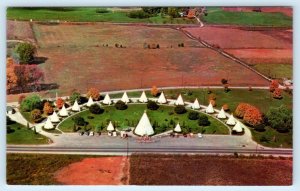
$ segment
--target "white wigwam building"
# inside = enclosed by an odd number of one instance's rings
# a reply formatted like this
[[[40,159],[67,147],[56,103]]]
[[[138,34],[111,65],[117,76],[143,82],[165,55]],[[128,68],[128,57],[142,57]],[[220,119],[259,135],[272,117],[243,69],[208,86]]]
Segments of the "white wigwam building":
[[[63,117],[69,116],[68,115],[68,113],[64,105],[63,105],[62,109],[59,111],[59,115]]]
[[[130,101],[128,97],[126,92],[124,92],[123,97],[122,95],[121,101],[125,103],[126,104],[130,102]]]
[[[184,105],[183,99],[181,95],[182,94],[180,94],[177,99],[175,103],[175,105]]]
[[[44,126],[45,129],[53,129],[54,127],[51,121],[50,117],[48,117],[46,122]]]
[[[217,117],[217,118],[222,119],[226,119],[226,115],[224,111],[223,106],[221,110],[218,114]]]
[[[236,124],[236,120],[234,118],[232,113],[231,115],[227,121],[226,124],[228,125],[232,125],[232,126]]]
[[[75,101],[71,109],[73,110],[71,111],[80,111],[80,108],[76,99]]]
[[[232,130],[239,133],[243,131],[243,129],[240,122],[238,120],[235,126],[234,126]]]
[[[178,133],[182,131],[180,126],[178,122],[175,128],[174,127],[174,132],[178,132]]]
[[[139,101],[143,103],[147,103],[148,102],[148,98],[146,96],[145,92],[143,91],[140,98],[139,97]]]
[[[211,103],[209,103],[209,104],[205,111],[206,113],[210,114],[214,113],[214,111],[213,107]]]
[[[197,98],[196,98],[192,106],[192,109],[200,109],[200,105]]]
[[[94,102],[92,98],[90,96],[89,99],[87,103],[87,107],[89,107],[94,104]]]
[[[112,102],[110,98],[109,94],[106,94],[104,99],[102,103],[108,105],[110,105]]]
[[[162,91],[157,101],[158,103],[163,104],[167,103],[167,99],[166,99],[164,94],[163,91]]]
[[[111,121],[110,121],[108,126],[107,127],[107,131],[110,131],[108,132],[114,131],[114,127]]]
[[[52,122],[56,123],[60,121],[58,116],[56,112],[54,111],[52,115],[50,117],[51,122]]]
[[[154,134],[154,131],[152,126],[146,113],[146,111],[145,111],[138,124],[136,128],[134,129],[134,133],[141,136],[145,136],[145,135],[149,136]]]

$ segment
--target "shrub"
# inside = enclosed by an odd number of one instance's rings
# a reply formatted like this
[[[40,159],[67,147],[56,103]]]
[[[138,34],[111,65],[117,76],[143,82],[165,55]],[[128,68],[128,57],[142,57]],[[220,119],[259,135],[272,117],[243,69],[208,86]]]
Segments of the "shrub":
[[[42,109],[43,105],[42,106],[42,102],[39,96],[37,95],[30,95],[26,97],[25,97],[22,102],[21,105],[21,110],[24,111],[32,111],[34,109]]]
[[[83,117],[77,116],[78,117],[74,117],[73,120],[75,124],[75,125],[82,126],[86,125],[86,123]]]
[[[108,9],[104,8],[97,8],[96,11],[96,13],[109,13],[110,11]]]
[[[228,83],[228,80],[223,78],[221,81],[222,84],[224,85]]]
[[[60,109],[62,108],[64,104],[64,100],[62,98],[58,98],[56,101],[56,107]]]
[[[209,95],[208,99],[211,100],[216,100],[216,95],[212,93],[212,94]]]
[[[157,97],[159,92],[159,91],[156,86],[153,86],[151,90],[151,94],[155,97]]]
[[[211,89],[209,88],[211,87],[207,87],[207,93],[210,94],[212,93]]]
[[[230,91],[229,86],[230,85],[226,84],[224,86],[224,92],[226,93]]]
[[[100,96],[99,90],[95,88],[90,88],[88,92],[87,93],[87,97],[89,98],[90,97],[94,100],[99,100]]]
[[[35,46],[29,43],[20,43],[15,47],[14,52],[17,56],[18,61],[22,64],[26,64],[32,61],[33,61],[36,50]]]
[[[178,114],[183,114],[187,112],[186,108],[184,106],[180,105],[179,105],[174,108],[174,112]]]
[[[270,108],[267,114],[268,122],[272,128],[276,129],[279,132],[288,132],[290,128],[291,130],[293,125],[292,115],[292,111],[289,110],[286,106],[282,105],[280,107],[272,108]]]
[[[279,84],[277,80],[272,80],[269,87],[270,91],[271,92],[272,92],[279,87]]]
[[[138,11],[130,11],[127,15],[128,17],[133,18],[138,18],[140,19],[147,18],[151,17],[151,15],[141,10],[136,10]]]
[[[262,124],[263,120],[261,112],[256,107],[252,106],[253,107],[248,108],[245,113],[243,119],[245,122],[251,126],[257,126],[261,124]]]
[[[243,118],[246,111],[249,107],[251,107],[249,104],[245,103],[240,103],[237,107],[235,111],[235,115],[240,118]]]
[[[80,103],[80,97],[81,97],[79,92],[73,92],[71,96],[70,97],[70,103],[73,105],[76,99],[78,103],[79,101]]]
[[[224,111],[229,111],[230,110],[228,104],[225,104],[222,106]]]
[[[104,112],[104,111],[98,104],[94,104],[90,106],[89,111],[94,114],[99,114]]]
[[[41,110],[37,109],[33,109],[35,110],[32,110],[30,114],[31,118],[33,121],[38,121],[42,116],[42,114]]]
[[[50,104],[49,102],[45,102],[44,104],[43,111],[46,115],[52,114],[53,112],[53,108]]]
[[[201,126],[209,126],[210,125],[210,121],[209,121],[207,116],[205,115],[201,115],[199,116],[198,125]]]
[[[209,104],[210,102],[214,108],[216,105],[216,101],[214,100],[209,100]]]
[[[125,110],[129,107],[122,101],[121,100],[117,101],[117,103],[115,105],[115,106],[117,110]]]
[[[282,99],[282,90],[278,88],[276,88],[273,92],[273,96],[272,94],[273,98],[278,99]]]
[[[159,107],[159,105],[155,102],[151,100],[149,100],[147,104],[147,108],[151,110],[157,110]]]
[[[192,112],[189,112],[188,117],[190,120],[195,120],[199,119],[199,113],[194,111],[190,111]]]

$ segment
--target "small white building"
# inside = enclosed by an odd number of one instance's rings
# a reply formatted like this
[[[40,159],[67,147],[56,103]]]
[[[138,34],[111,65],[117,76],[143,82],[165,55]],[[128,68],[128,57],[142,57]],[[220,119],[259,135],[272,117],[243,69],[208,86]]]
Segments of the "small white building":
[[[197,98],[196,98],[192,106],[192,109],[200,109],[200,105]]]
[[[227,125],[231,125],[232,126],[236,124],[236,120],[234,118],[232,113],[231,115],[227,121],[226,123]]]
[[[90,95],[88,102],[87,103],[87,107],[89,107],[94,104],[94,102],[92,98],[91,97]]]
[[[243,129],[240,122],[238,121],[235,126],[234,126],[232,130],[238,133],[242,132],[243,130]]]
[[[76,99],[75,101],[71,109],[73,110],[71,111],[80,111],[80,108]]]
[[[61,111],[60,109],[59,114],[61,117],[65,117],[68,116],[68,113],[64,105],[63,104]]]
[[[121,99],[121,101],[122,101],[126,104],[130,102],[129,98],[128,97],[126,92],[125,91]]]
[[[210,114],[214,113],[214,109],[211,103],[209,103],[209,104],[205,111],[206,113]]]
[[[51,122],[58,123],[60,121],[58,116],[56,112],[54,111],[52,115],[50,117]]]
[[[139,101],[143,103],[147,103],[148,102],[148,98],[146,96],[145,91],[143,91],[140,98],[139,97]]]
[[[145,111],[138,124],[134,130],[135,134],[142,136],[146,136],[145,135],[149,136],[154,134],[154,131],[149,119],[146,113],[146,111]]]
[[[44,126],[45,129],[53,129],[54,127],[51,121],[50,117],[48,117],[46,122]]]
[[[108,105],[110,105],[112,102],[108,93],[105,95],[105,97],[102,103]]]
[[[163,91],[162,91],[157,101],[158,103],[163,104],[167,103],[167,99],[166,99],[164,94]]]
[[[226,119],[226,115],[224,110],[223,107],[222,108],[218,114],[217,113],[217,118],[222,119]]]
[[[175,103],[175,105],[184,105],[183,99],[181,95],[182,94],[180,94],[177,99]]]

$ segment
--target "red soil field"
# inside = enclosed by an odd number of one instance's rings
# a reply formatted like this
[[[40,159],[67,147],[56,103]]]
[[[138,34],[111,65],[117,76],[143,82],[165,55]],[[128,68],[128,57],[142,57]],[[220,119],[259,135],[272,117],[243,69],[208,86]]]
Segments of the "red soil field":
[[[284,38],[280,38],[280,36],[288,36],[292,39],[292,32],[284,30],[280,30],[281,35],[278,34],[277,30],[268,30],[267,33],[264,31],[256,31],[244,30],[236,28],[224,27],[218,27],[206,26],[201,28],[185,28],[184,30],[190,32],[193,36],[198,37],[207,42],[211,44],[215,44],[219,45],[222,49],[237,48],[260,48],[279,49],[277,48],[286,49],[292,49],[292,42]],[[273,36],[271,33],[275,33]]]
[[[224,185],[256,186],[279,185],[292,185],[292,160],[288,159],[277,159],[255,158],[235,158],[230,156],[226,157],[217,156],[177,155],[135,155],[130,157],[130,184],[137,185]]]
[[[245,61],[250,64],[292,64],[293,62],[293,51],[290,49],[225,49],[225,51]]]
[[[126,157],[103,157],[99,158],[86,158],[79,162],[73,163],[56,172],[55,175],[55,179],[60,183],[68,185],[117,185],[128,184],[128,168],[127,161]]]
[[[262,12],[277,13],[282,13],[288,16],[292,16],[293,12],[293,9],[290,7],[260,7]],[[255,7],[223,7],[222,9],[226,11],[239,12],[252,12]]]
[[[7,20],[7,39],[10,40],[22,40],[34,42],[34,35],[29,22],[11,21]]]

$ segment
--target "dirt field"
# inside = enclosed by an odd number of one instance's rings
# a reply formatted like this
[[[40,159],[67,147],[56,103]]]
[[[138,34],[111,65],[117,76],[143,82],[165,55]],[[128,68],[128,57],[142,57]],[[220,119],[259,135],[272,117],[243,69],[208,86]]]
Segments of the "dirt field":
[[[289,7],[261,7],[261,11],[264,12],[276,13],[277,12],[282,13],[288,16],[292,16],[293,12],[293,9]],[[249,7],[223,7],[223,10],[227,11],[231,11],[233,12],[237,11],[242,12],[252,12],[253,8]]]
[[[250,64],[292,64],[293,62],[293,53],[292,49],[225,49],[225,51],[245,61]]]
[[[56,172],[55,175],[55,179],[60,183],[68,185],[117,185],[128,184],[128,168],[127,161],[126,157],[104,157],[100,158],[86,158],[79,162],[73,163]]]
[[[266,30],[260,31],[254,31],[244,30],[236,28],[224,27],[213,27],[208,26],[200,28],[185,28],[184,30],[190,32],[193,36],[198,37],[209,43],[219,45],[222,49],[253,48],[284,49],[292,49],[292,41],[289,39],[292,39],[292,32],[284,30],[272,30],[264,31]]]
[[[38,43],[41,47],[38,51],[38,56],[50,58],[45,63],[41,65],[46,74],[46,82],[57,82],[60,86],[61,94],[69,94],[70,91],[75,88],[85,92],[88,87],[95,86],[102,90],[110,90],[127,89],[145,87],[150,87],[154,84],[158,86],[199,85],[219,85],[221,79],[229,77],[230,84],[235,85],[268,85],[267,81],[236,63],[224,57],[209,49],[194,46],[200,46],[199,42],[191,40],[181,33],[171,29],[159,28],[116,26],[99,24],[85,27],[75,25],[58,27],[58,26],[35,25],[35,29]],[[159,42],[161,49],[146,49],[142,48],[143,44],[153,37],[160,39],[162,35],[164,37]],[[128,48],[114,48],[114,42],[122,43]],[[174,45],[184,41],[185,48],[179,48]],[[109,47],[100,46],[105,39]],[[100,43],[99,47],[91,46]],[[105,30],[110,36],[108,39]],[[119,31],[125,31],[124,34]],[[90,34],[96,34],[95,37]],[[173,48],[169,47],[173,44]]]
[[[10,40],[24,40],[34,42],[34,35],[29,22],[11,21],[8,20],[7,23],[7,39]]]
[[[137,155],[131,157],[130,162],[130,184],[137,185],[245,185],[292,185],[292,160],[276,159],[242,158],[224,157],[202,156],[186,156],[172,155],[168,156],[164,155],[144,155],[136,156]]]

